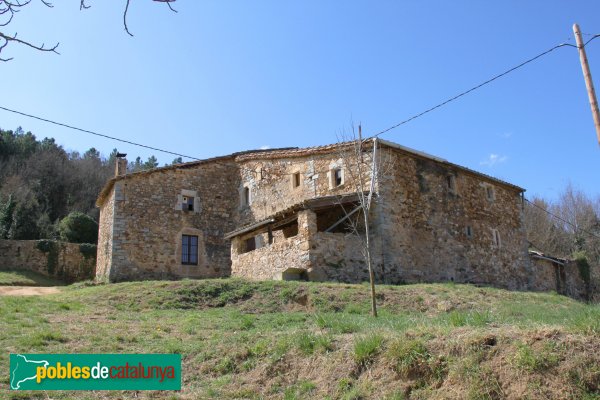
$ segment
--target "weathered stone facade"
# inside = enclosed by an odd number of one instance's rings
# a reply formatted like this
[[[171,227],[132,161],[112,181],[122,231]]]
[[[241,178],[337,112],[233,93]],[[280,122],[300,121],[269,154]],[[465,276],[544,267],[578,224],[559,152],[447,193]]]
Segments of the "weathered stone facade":
[[[378,281],[388,283],[435,281],[467,282],[492,285],[514,289],[528,289],[531,272],[524,229],[522,225],[522,189],[439,159],[386,142],[382,142],[377,156],[380,170],[376,177],[375,196],[370,213],[371,245],[375,274]],[[372,155],[372,146],[363,154],[361,163],[357,163],[352,147],[304,152],[287,151],[280,155],[249,154],[238,157],[242,176],[241,186],[251,188],[252,197],[249,205],[242,209],[240,223],[252,223],[310,199],[356,192],[359,165],[363,173],[363,188],[369,188]],[[316,225],[301,243],[308,243],[306,253],[301,256],[309,259],[307,271],[312,276],[324,279],[350,282],[368,279],[368,273],[359,236],[349,234],[325,232],[327,215],[318,211]],[[253,235],[247,232],[233,241],[232,271],[245,270],[246,275],[262,279],[269,274],[251,274],[252,265],[273,264],[274,253],[286,260],[277,264],[295,263],[288,251],[280,253],[277,241],[271,246],[271,254],[264,248],[252,251],[262,255],[260,259],[244,254],[237,256],[235,252],[240,242]],[[342,167],[344,182],[337,186],[332,184],[332,170]],[[293,173],[300,173],[302,183],[294,188]]]
[[[44,240],[39,241],[33,240],[0,240],[0,270],[29,270],[70,283],[94,278],[96,257],[95,246]]]
[[[232,157],[223,157],[217,159],[180,166],[176,168],[166,168],[115,177],[106,187],[99,202],[100,209],[98,269],[97,279],[114,281],[186,277],[201,278],[228,276],[230,272],[230,259],[229,242],[224,239],[224,233],[235,227],[237,208],[237,169]],[[186,264],[182,257],[183,235],[197,237],[197,250],[194,261]],[[184,205],[184,199],[189,202]]]
[[[363,252],[364,236],[352,234],[346,225],[349,220],[358,223],[360,233],[364,227],[360,212],[341,224],[334,224],[355,208],[362,196],[373,195],[369,216],[373,264],[377,281],[387,283],[451,281],[484,284],[513,289],[533,289],[540,285],[527,253],[527,244],[522,220],[523,204],[521,188],[434,157],[385,141],[368,141],[359,154],[352,143],[304,149],[280,149],[248,152],[116,177],[104,189],[98,201],[101,210],[97,278],[113,281],[150,278],[240,276],[252,279],[302,279],[356,282],[369,279]],[[185,265],[184,259],[197,257],[197,265]],[[373,166],[377,172],[371,182]]]

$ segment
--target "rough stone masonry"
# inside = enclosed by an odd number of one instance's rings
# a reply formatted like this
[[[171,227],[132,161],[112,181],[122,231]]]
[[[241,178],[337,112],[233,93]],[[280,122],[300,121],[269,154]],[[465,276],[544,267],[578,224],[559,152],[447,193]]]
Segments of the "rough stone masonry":
[[[522,218],[524,189],[436,157],[383,140],[368,140],[357,153],[354,142],[301,149],[295,148],[251,151],[129,174],[122,167],[103,189],[97,201],[101,211],[96,278],[105,281],[239,276],[251,279],[301,279],[358,282],[368,279],[364,253],[364,227],[360,211],[345,219],[360,204],[361,194],[367,196],[373,187],[368,219],[376,280],[387,283],[455,281],[475,283],[520,290],[553,287],[534,276],[535,269],[529,258]]]

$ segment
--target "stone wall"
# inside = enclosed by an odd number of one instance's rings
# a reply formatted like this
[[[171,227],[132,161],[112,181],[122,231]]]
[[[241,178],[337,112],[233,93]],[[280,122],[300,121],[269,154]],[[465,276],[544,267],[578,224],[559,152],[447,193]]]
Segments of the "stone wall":
[[[313,238],[311,249],[311,263],[315,272],[314,275],[321,278],[318,280],[323,280],[353,283],[365,281],[369,281],[368,267],[362,252],[363,248],[362,239],[354,234],[318,232]],[[382,274],[376,274],[376,280],[382,283]],[[373,253],[373,259],[376,265],[379,261],[377,255]]]
[[[230,276],[230,243],[224,239],[224,234],[234,229],[237,219],[237,168],[231,159],[221,159],[191,167],[169,168],[133,174],[115,180],[110,196],[106,197],[101,205],[99,244],[102,250],[98,258],[98,279],[114,281],[191,277],[200,278]],[[196,236],[198,242],[197,265],[186,265],[182,260],[182,235]],[[190,204],[183,205],[184,199],[189,199]]]
[[[372,224],[376,237],[374,241],[375,252],[381,252],[380,263],[376,269],[382,272],[387,283],[452,281],[467,283],[485,284],[512,289],[527,289],[531,272],[527,251],[527,245],[522,219],[522,202],[519,190],[446,163],[441,163],[393,149],[383,149],[381,153],[388,159],[391,165],[387,174],[380,178],[377,206],[373,208]]]
[[[253,159],[247,160],[243,157],[238,157],[239,171],[241,181],[238,189],[241,194],[244,186],[250,189],[250,205],[244,205],[241,201],[238,205],[240,216],[240,225],[258,221],[305,200],[323,196],[340,195],[355,192],[358,183],[357,164],[349,148],[349,152],[335,151],[325,154],[308,154],[301,157],[270,159]],[[371,153],[365,153],[361,164],[364,172],[363,181],[364,189],[368,190],[370,178]],[[336,187],[332,182],[332,171],[340,167],[343,175],[343,183]],[[300,185],[295,188],[293,180],[295,172],[300,174]],[[240,194],[239,199],[243,200]]]
[[[378,195],[372,207],[370,218],[373,264],[377,281],[386,283],[451,281],[493,285],[513,289],[527,289],[530,284],[531,269],[528,257],[524,229],[521,222],[522,204],[520,189],[472,172],[452,164],[398,149],[383,146],[379,149],[380,169],[376,187]],[[356,192],[357,165],[351,155],[333,151],[327,154],[307,154],[302,157],[274,159],[241,159],[241,187],[246,186],[251,189],[252,198],[249,207],[241,207],[241,223],[255,222],[309,198]],[[360,241],[357,236],[318,232],[315,226],[308,239],[312,276],[316,278],[320,275],[325,279],[353,282],[369,279],[364,258],[360,252]],[[363,153],[364,188],[368,188],[372,152]],[[331,170],[342,166],[345,183],[337,187],[331,186]],[[248,261],[245,270],[250,271],[259,264],[253,255],[242,256],[233,263]],[[292,178],[295,171],[300,173],[302,185],[295,187]],[[268,259],[268,248],[257,250],[261,260]]]
[[[113,253],[114,216],[115,198],[115,193],[113,189],[110,193],[107,199],[100,209],[99,225],[98,248],[96,267],[96,279],[100,281],[106,281],[109,279],[110,269]]]
[[[328,150],[250,153],[184,167],[172,167],[134,174],[117,179],[109,196],[105,196],[101,206],[98,264],[98,278],[114,281],[152,278],[241,276],[253,279],[283,278],[286,271],[304,271],[309,279],[354,282],[366,280],[368,276],[358,237],[347,234],[318,232],[331,221],[316,220],[318,215],[308,209],[298,213],[298,234],[294,237],[277,231],[270,245],[263,231],[248,232],[229,241],[224,239],[224,234],[247,224],[255,223],[309,199],[356,192],[357,165],[354,157],[333,147]],[[523,290],[552,286],[545,270],[537,274],[529,259],[522,218],[521,189],[456,165],[395,146],[383,146],[379,148],[380,172],[375,186],[377,195],[371,209],[370,222],[374,271],[377,281],[384,283],[438,282],[449,281],[471,283]],[[182,264],[182,235],[198,235],[198,266]],[[363,188],[368,189],[372,153],[370,148],[362,154]],[[263,236],[257,249],[245,252],[244,240],[257,235]],[[333,173],[339,167],[343,172],[343,184],[334,184]],[[193,210],[181,209],[184,196],[192,199]]]
[[[285,238],[281,231],[274,232],[273,243],[269,244],[262,234],[260,242],[265,246],[244,253],[243,247],[246,239],[253,237],[253,234],[233,238],[231,244],[232,275],[255,280],[285,279],[287,270],[288,275],[297,274],[303,271],[308,272],[312,265],[309,253],[310,246],[309,217],[309,211],[303,211],[298,214],[298,233],[294,236]],[[313,215],[311,221],[315,221]]]
[[[0,240],[0,270],[29,270],[70,283],[94,278],[95,272],[95,263],[96,259],[95,248],[85,245],[44,240],[37,241],[33,240]]]
[[[579,299],[588,299],[587,287],[586,283],[582,279],[576,262],[569,260],[563,265],[550,260],[536,257],[531,257],[532,265],[532,273],[530,283],[530,290],[537,291],[554,291],[560,294]]]

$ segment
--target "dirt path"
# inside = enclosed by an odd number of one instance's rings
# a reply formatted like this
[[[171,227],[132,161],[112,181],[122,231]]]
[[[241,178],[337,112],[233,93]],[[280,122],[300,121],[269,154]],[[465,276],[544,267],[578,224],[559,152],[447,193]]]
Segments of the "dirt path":
[[[45,287],[23,286],[0,286],[0,296],[6,295],[9,296],[18,296],[41,295],[59,293],[60,289],[57,287]]]

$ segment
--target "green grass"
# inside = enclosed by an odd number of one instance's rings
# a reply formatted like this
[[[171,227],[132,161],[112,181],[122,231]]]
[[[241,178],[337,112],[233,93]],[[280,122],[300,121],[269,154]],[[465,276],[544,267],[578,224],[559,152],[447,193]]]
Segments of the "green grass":
[[[600,307],[582,303],[554,294],[522,293],[464,285],[426,284],[398,286],[378,286],[380,318],[370,317],[368,286],[295,282],[248,282],[237,278],[198,281],[188,280],[172,282],[155,281],[100,285],[78,284],[65,287],[60,294],[38,297],[0,297],[0,345],[4,350],[0,355],[0,394],[8,385],[8,354],[12,352],[85,353],[181,353],[183,361],[183,391],[179,393],[140,392],[142,398],[310,398],[352,399],[365,398],[440,398],[451,392],[462,398],[500,398],[505,387],[524,388],[519,397],[537,398],[541,389],[560,387],[574,398],[594,398],[600,386]],[[55,392],[51,398],[134,398],[135,394],[126,392],[104,392],[100,394],[81,392]],[[38,395],[28,392],[23,398]]]
[[[371,334],[364,337],[359,337],[355,340],[354,345],[354,359],[357,364],[362,367],[367,366],[372,363],[375,357],[381,350],[382,345],[384,341],[383,335],[375,334]]]
[[[61,281],[47,277],[36,272],[23,270],[10,270],[6,271],[0,270],[0,286],[58,286],[65,285],[65,283]]]

